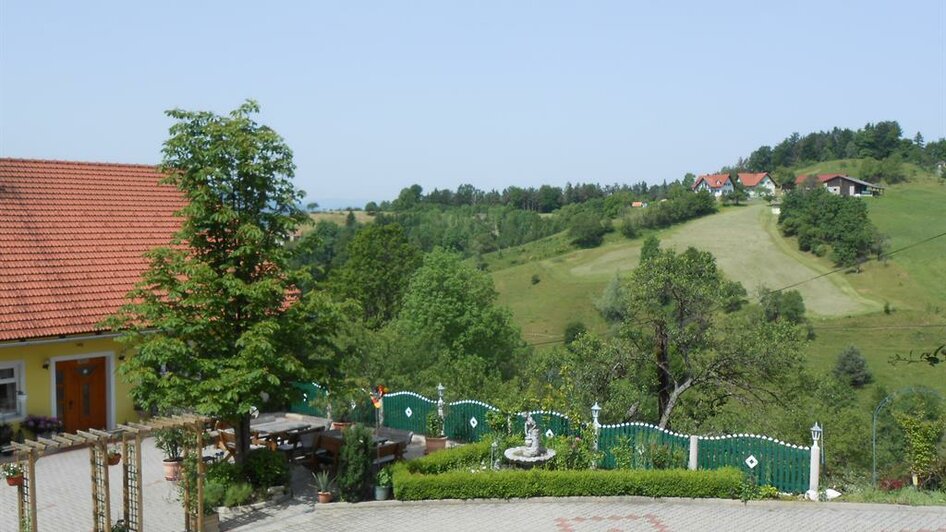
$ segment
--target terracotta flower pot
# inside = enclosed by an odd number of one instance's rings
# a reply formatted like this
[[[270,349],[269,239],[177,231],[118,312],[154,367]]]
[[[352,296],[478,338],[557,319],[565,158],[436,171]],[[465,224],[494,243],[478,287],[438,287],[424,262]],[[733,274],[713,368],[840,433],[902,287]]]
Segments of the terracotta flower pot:
[[[355,423],[351,422],[337,422],[333,421],[331,425],[331,430],[344,430],[350,427]]]
[[[109,453],[107,458],[107,462],[109,466],[113,466],[119,464],[121,461],[121,453]]]
[[[180,480],[181,466],[181,459],[165,459],[163,463],[165,479],[169,481],[176,481]]]
[[[441,450],[446,448],[447,437],[426,437],[425,440],[426,450],[425,448],[426,454]]]
[[[10,476],[6,477],[6,481],[9,486],[19,486],[23,484],[24,478],[21,474],[16,476]]]
[[[330,503],[333,497],[331,492],[318,492],[317,494],[318,498],[318,502],[321,504]]]

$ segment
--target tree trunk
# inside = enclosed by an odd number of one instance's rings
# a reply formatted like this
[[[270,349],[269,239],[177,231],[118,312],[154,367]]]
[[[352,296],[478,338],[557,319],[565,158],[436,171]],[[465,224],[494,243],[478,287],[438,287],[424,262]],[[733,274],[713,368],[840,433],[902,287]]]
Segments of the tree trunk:
[[[237,447],[234,459],[237,464],[242,464],[246,456],[250,449],[251,432],[250,425],[250,416],[248,413],[243,415],[239,418],[238,422],[234,428],[236,433],[237,439],[236,443]]]
[[[657,366],[656,364],[658,383],[658,412],[662,420],[667,410],[673,390],[673,384],[669,369],[669,340],[665,328],[662,324],[658,324],[655,336],[657,341]]]
[[[692,379],[688,379],[680,386],[673,389],[669,397],[666,405],[666,409],[661,412],[660,420],[658,425],[660,428],[669,429],[669,422],[670,416],[680,396],[684,392],[690,387],[692,386]]]

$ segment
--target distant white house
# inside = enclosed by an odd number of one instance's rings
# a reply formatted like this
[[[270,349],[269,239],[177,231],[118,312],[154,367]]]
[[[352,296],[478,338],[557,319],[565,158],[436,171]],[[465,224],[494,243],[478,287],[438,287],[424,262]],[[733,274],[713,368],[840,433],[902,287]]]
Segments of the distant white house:
[[[698,176],[691,189],[695,192],[705,190],[709,191],[718,198],[732,191],[734,187],[729,174],[715,174],[711,175]]]
[[[777,187],[775,183],[771,178],[768,172],[760,173],[739,173],[738,177],[747,194],[751,197],[759,197],[767,194],[774,195]]]

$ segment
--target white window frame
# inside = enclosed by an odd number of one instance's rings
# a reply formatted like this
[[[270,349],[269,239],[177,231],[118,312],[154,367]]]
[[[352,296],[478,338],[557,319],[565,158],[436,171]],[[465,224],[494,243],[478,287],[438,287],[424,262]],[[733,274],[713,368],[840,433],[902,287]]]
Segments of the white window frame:
[[[17,394],[16,401],[16,410],[13,414],[0,412],[0,420],[7,423],[20,421],[25,418],[25,403],[19,398],[26,394],[25,383],[25,368],[23,360],[16,360],[14,361],[0,361],[0,369],[14,369],[14,374],[13,379],[0,379],[0,384],[8,384],[12,382],[16,385]]]

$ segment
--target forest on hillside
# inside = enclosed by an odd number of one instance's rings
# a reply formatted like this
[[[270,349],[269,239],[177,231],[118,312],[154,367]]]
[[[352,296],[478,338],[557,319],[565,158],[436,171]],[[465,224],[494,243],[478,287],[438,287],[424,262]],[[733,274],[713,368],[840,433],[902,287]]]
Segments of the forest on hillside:
[[[792,183],[795,177],[793,168],[817,162],[845,159],[864,159],[856,177],[868,180],[896,183],[905,180],[903,163],[908,162],[928,170],[934,170],[937,164],[946,161],[946,139],[927,142],[919,131],[911,138],[906,138],[898,121],[882,121],[868,124],[857,130],[835,127],[828,131],[819,131],[806,134],[793,133],[774,146],[764,145],[751,152],[748,157],[740,158],[730,170],[772,173],[775,180],[781,184]]]

